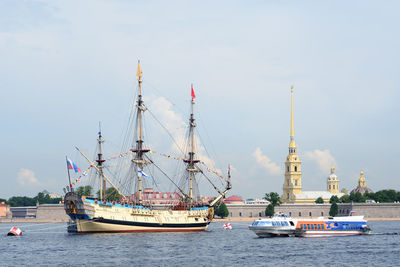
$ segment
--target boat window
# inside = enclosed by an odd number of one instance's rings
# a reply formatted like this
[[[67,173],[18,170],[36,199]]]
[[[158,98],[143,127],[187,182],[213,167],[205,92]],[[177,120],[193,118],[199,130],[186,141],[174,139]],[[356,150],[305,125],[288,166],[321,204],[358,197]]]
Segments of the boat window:
[[[314,230],[314,225],[312,224],[310,225],[312,230]]]
[[[300,228],[303,229],[303,224],[302,225],[301,223]]]
[[[276,226],[276,224],[273,220],[272,225],[272,226]]]
[[[294,225],[293,221],[290,221],[290,225],[293,226],[294,226]]]

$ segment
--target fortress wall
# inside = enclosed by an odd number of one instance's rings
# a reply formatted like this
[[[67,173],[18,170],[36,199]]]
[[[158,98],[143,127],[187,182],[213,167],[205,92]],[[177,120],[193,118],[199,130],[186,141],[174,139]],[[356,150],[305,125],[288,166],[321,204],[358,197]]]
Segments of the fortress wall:
[[[351,211],[355,211],[355,215],[363,215],[367,218],[400,218],[400,203],[338,203],[338,216],[348,216]],[[305,218],[325,216],[329,216],[330,204],[282,204],[279,206],[275,207],[275,212],[282,212],[293,217],[300,217]],[[254,217],[260,217],[259,215],[261,212],[261,217],[265,217],[265,210],[267,205],[248,205],[232,204],[227,206],[229,213],[229,217],[243,217],[247,218]]]
[[[355,215],[363,215],[367,218],[400,218],[400,203],[353,203],[352,206],[352,210],[356,212]]]
[[[275,207],[275,212],[281,212],[289,215],[293,217],[304,217],[308,218],[312,217],[329,216],[330,204],[282,204],[279,206]]]
[[[57,221],[68,222],[70,217],[66,215],[63,204],[43,204],[38,206],[36,215],[36,219],[39,220],[52,220]]]
[[[258,218],[259,217],[265,217],[265,212],[267,205],[255,205],[235,204],[228,204],[226,205],[229,211],[229,213],[228,217],[244,217],[249,218],[254,217]]]

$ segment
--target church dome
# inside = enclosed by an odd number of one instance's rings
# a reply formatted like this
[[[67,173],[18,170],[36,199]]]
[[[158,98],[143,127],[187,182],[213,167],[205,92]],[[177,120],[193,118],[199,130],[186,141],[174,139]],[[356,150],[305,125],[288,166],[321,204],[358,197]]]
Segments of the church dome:
[[[372,193],[373,191],[369,188],[367,187],[366,183],[366,179],[365,179],[363,171],[360,172],[360,177],[358,181],[358,186],[349,193],[355,193],[360,192],[358,193],[364,194],[365,192]]]

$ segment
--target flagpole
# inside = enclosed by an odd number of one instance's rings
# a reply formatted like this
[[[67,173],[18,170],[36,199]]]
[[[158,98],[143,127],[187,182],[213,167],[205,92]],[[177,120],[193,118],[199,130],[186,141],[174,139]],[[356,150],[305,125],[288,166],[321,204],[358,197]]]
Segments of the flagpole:
[[[69,181],[71,190],[72,193],[73,191],[72,185],[71,181],[70,174],[68,166],[68,159],[66,155],[66,157],[67,169]]]

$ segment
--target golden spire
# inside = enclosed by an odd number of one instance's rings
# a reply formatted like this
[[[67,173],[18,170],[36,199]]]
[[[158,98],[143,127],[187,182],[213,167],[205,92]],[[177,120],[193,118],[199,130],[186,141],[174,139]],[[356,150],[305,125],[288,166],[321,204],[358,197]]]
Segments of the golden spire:
[[[138,60],[138,65],[136,77],[137,76],[140,80],[143,76],[142,71],[140,64],[140,60]]]
[[[293,111],[293,90],[294,86],[292,84],[291,89],[291,128],[290,135],[291,139],[294,139],[294,126]]]
[[[294,124],[293,107],[293,90],[294,86],[292,84],[291,89],[291,122],[290,137],[289,152],[292,153],[296,153],[295,148],[296,148],[296,144],[294,140]]]

